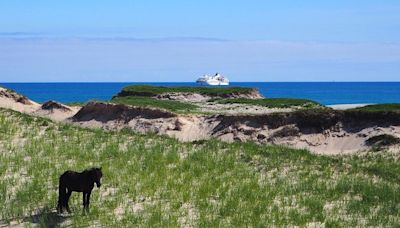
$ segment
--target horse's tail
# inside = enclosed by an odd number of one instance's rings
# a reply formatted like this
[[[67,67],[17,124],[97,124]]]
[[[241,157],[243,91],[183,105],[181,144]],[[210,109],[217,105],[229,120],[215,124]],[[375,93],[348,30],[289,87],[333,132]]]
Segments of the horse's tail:
[[[64,177],[64,174],[60,176],[59,181],[59,195],[57,209],[61,211],[62,211],[63,207],[65,207],[67,193],[66,192],[66,186],[64,182],[65,181],[63,177]]]

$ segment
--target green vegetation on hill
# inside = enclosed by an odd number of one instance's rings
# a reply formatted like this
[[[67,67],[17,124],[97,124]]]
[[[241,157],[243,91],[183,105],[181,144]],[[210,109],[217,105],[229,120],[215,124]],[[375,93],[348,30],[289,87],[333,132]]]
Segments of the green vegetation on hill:
[[[217,96],[231,94],[235,93],[246,94],[253,92],[254,90],[253,88],[235,87],[203,87],[181,86],[162,86],[140,85],[131,85],[123,88],[122,93],[127,93],[125,94],[134,93],[145,94],[148,96],[153,96],[164,93],[168,93],[175,92],[175,93],[182,92],[198,93],[213,96]]]
[[[71,106],[83,106],[87,104],[89,102],[91,102],[89,101],[87,102],[68,102],[64,103],[64,105]],[[92,100],[92,101],[96,101],[97,100]]]
[[[271,108],[288,108],[292,107],[311,108],[323,108],[323,105],[311,100],[304,99],[284,98],[269,98],[261,99],[239,98],[229,98],[229,95],[246,94],[252,93],[256,90],[252,88],[236,87],[201,87],[179,86],[161,86],[139,85],[126,86],[117,96],[114,96],[111,102],[115,103],[135,105],[140,106],[157,107],[167,109],[171,111],[186,112],[192,112],[197,106],[186,102],[163,100],[152,98],[157,95],[165,93],[196,93],[208,95],[214,97],[210,102],[216,102],[222,104],[239,104],[256,105]]]
[[[305,99],[285,98],[272,98],[256,99],[236,98],[234,99],[218,99],[214,100],[218,103],[223,104],[242,104],[255,105],[267,107],[272,108],[287,108],[294,107],[313,108],[322,107],[322,105],[314,101]]]
[[[6,87],[1,84],[0,83],[0,88],[4,89],[8,92],[11,93],[15,93],[15,90],[11,89]]]
[[[400,111],[400,103],[385,103],[387,104],[382,104],[368,105],[366,106],[353,109],[349,110],[352,111],[369,111],[373,112],[382,111]]]
[[[149,97],[135,96],[129,96],[125,97],[115,97],[110,101],[113,103],[120,104],[124,104],[143,107],[150,107],[161,108],[174,112],[192,112],[196,110],[197,106],[192,104],[180,102],[179,101],[167,100],[160,100]]]
[[[385,152],[377,152],[348,156],[324,156],[314,155],[305,150],[298,150],[280,146],[258,145],[254,143],[226,143],[215,140],[185,143],[166,137],[136,134],[129,130],[115,131],[103,131],[99,129],[84,129],[6,110],[0,110],[0,224],[11,222],[27,226],[37,225],[46,226],[69,225],[76,227],[101,225],[118,227],[127,226],[185,226],[216,227],[251,226],[255,227],[276,226],[312,226],[343,227],[370,226],[397,226],[400,222],[400,164],[396,156]],[[82,170],[94,166],[102,166],[104,174],[103,185],[92,192],[90,215],[82,216],[81,195],[73,192],[70,203],[73,214],[69,216],[58,216],[54,211],[57,202],[58,188],[58,177],[66,170]]]

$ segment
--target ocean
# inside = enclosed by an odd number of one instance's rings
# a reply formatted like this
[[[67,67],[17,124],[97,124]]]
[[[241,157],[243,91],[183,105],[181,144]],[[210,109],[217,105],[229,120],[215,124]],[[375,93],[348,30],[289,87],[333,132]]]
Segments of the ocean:
[[[238,82],[236,83],[231,83],[231,86],[251,87],[258,88],[262,94],[266,97],[274,98],[278,97],[303,98],[314,100],[326,105],[339,104],[348,104],[369,103],[373,104],[378,103],[400,103],[400,82]],[[0,83],[0,85],[14,90],[27,96],[34,101],[43,102],[50,100],[55,100],[61,102],[83,102],[95,99],[98,100],[108,100],[125,86],[133,84],[143,84],[173,86],[198,86],[194,83],[177,83],[173,82],[169,83],[130,83],[125,83]]]

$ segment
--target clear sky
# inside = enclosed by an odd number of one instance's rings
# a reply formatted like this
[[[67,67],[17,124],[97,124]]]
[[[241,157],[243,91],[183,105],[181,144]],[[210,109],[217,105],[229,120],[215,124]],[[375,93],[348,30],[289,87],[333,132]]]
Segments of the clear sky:
[[[237,1],[232,0],[170,1],[81,0],[55,1],[51,0],[0,0],[0,82],[51,81],[193,81],[203,73],[223,72],[233,81],[400,81],[400,0],[338,0],[334,1],[284,0],[277,1],[259,0]]]

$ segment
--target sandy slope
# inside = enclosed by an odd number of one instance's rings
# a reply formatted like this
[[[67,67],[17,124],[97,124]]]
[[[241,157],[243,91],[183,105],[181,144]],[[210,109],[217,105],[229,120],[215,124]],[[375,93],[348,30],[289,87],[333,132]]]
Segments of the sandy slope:
[[[112,120],[104,122],[94,120],[74,122],[85,127],[99,127],[107,129],[120,129],[128,126],[133,129],[140,132],[153,132],[171,136],[183,141],[189,141],[206,140],[214,138],[229,142],[240,141],[255,141],[261,143],[267,143],[288,145],[300,149],[307,149],[315,153],[328,155],[357,153],[356,152],[369,149],[365,144],[366,139],[382,134],[389,134],[400,138],[400,127],[396,126],[384,128],[370,127],[372,128],[366,128],[359,132],[352,133],[341,129],[337,131],[332,131],[328,130],[322,133],[313,133],[309,134],[303,133],[293,136],[276,137],[274,134],[283,128],[271,129],[265,126],[257,126],[251,127],[244,125],[237,126],[233,125],[221,130],[216,131],[217,126],[220,124],[220,120],[213,118],[209,118],[200,116],[194,117],[187,117],[158,118],[158,119],[135,118],[126,123],[122,123],[117,120]],[[179,129],[175,128],[177,122],[181,123]]]
[[[23,96],[9,91],[5,89],[0,87],[0,107],[24,113],[29,114],[35,115],[52,119],[58,121],[62,121],[75,115],[79,111],[80,107],[73,107],[65,106],[70,110],[61,110],[57,109],[47,110],[43,109],[41,105]],[[17,98],[24,98],[29,102],[19,102]]]
[[[295,124],[288,123],[273,127],[283,119],[267,121],[269,114],[280,110],[260,110],[260,113],[247,114],[233,113],[225,113],[225,115],[178,115],[170,112],[157,109],[100,103],[90,103],[83,107],[69,107],[58,103],[53,107],[47,108],[18,94],[11,94],[6,89],[0,88],[0,107],[6,108],[25,113],[49,118],[53,120],[71,122],[86,127],[99,127],[107,129],[117,129],[128,127],[140,132],[153,132],[171,136],[183,141],[205,140],[215,138],[227,141],[255,141],[261,143],[268,143],[289,145],[298,148],[305,148],[319,154],[334,154],[351,153],[368,149],[364,142],[370,137],[386,133],[400,138],[400,126],[389,126],[385,123],[383,127],[365,122],[364,126],[358,129],[361,124],[356,119],[355,123],[349,123],[354,127],[342,126],[341,122],[336,126],[317,132],[313,126],[300,128]],[[363,106],[364,105],[340,105],[332,108],[339,109],[344,109]],[[281,110],[285,122],[285,115],[290,115],[290,110]],[[311,118],[318,118],[320,114],[316,116]],[[325,123],[323,117],[321,124]],[[300,116],[297,121],[302,121]],[[292,120],[293,117],[286,117]]]
[[[90,103],[84,106],[72,120],[75,123],[85,127],[101,127],[107,129],[117,129],[128,127],[140,132],[152,132],[171,136],[183,141],[205,140],[215,138],[227,141],[255,141],[261,143],[283,144],[299,148],[305,148],[319,154],[333,154],[354,153],[361,150],[369,149],[365,143],[368,138],[386,133],[400,138],[400,124],[398,124],[398,115],[393,121],[397,126],[390,126],[391,120],[379,120],[381,119],[371,121],[362,116],[352,117],[339,117],[343,120],[338,120],[334,111],[323,116],[317,113],[310,113],[302,116],[298,114],[282,113],[271,116],[270,114],[260,115],[178,115],[153,109],[115,105],[102,103]],[[330,121],[335,121],[329,124]]]

